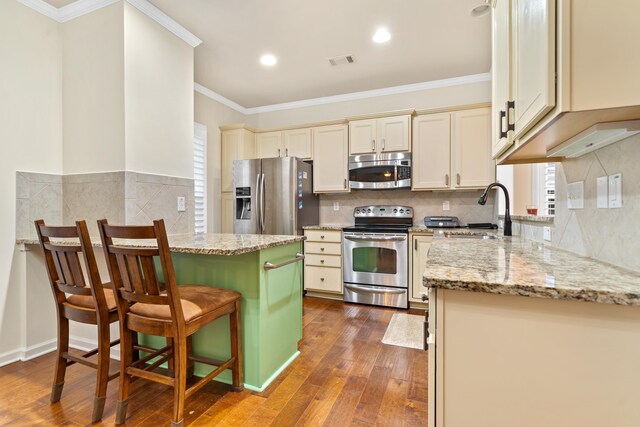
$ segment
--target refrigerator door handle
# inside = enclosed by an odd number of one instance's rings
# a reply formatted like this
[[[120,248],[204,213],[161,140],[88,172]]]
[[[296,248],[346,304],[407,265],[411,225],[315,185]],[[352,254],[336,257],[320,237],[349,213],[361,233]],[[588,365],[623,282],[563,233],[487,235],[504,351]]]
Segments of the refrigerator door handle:
[[[260,234],[264,233],[265,229],[264,219],[265,217],[265,175],[261,173],[260,192],[260,202],[259,200],[260,208],[260,214],[259,218],[260,224]]]
[[[260,223],[261,211],[262,211],[261,206],[261,185],[260,187],[261,179],[261,174],[257,174],[256,177],[256,214],[257,220],[258,232],[261,233],[260,227],[261,227]]]

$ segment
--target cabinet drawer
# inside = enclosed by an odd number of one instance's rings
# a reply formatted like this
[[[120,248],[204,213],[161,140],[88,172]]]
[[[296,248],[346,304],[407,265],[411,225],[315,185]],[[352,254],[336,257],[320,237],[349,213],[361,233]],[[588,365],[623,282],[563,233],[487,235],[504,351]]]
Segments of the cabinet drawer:
[[[311,242],[307,241],[305,244],[305,253],[309,253],[335,255],[340,255],[341,253],[342,244],[340,243]]]
[[[334,267],[341,268],[341,256],[333,255],[323,255],[307,253],[305,260],[306,265],[318,266],[323,267]]]
[[[306,266],[304,274],[304,289],[331,292],[342,293],[342,272],[341,268],[332,268],[312,266]]]
[[[313,230],[305,230],[305,234],[307,237],[307,241],[326,242],[334,242],[341,243],[341,231]]]

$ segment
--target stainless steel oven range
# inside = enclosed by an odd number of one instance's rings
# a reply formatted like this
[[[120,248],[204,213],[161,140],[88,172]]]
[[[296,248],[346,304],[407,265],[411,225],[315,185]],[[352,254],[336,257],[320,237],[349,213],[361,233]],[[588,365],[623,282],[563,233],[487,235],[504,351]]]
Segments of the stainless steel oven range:
[[[358,207],[354,209],[355,226],[343,229],[343,271],[344,301],[408,309],[408,230],[413,224],[413,208],[406,206],[378,205]]]

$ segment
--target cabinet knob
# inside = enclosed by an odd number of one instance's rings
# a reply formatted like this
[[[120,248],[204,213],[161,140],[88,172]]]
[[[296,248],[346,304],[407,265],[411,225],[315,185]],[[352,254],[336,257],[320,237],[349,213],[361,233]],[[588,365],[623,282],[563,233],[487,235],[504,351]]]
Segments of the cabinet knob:
[[[324,282],[325,279],[322,277],[320,279],[321,282]]]
[[[323,264],[324,264],[325,260],[320,260],[320,263]]]
[[[459,173],[457,173],[457,177],[456,179],[457,185],[460,185],[461,183],[461,177]]]
[[[326,249],[323,247],[321,247],[320,250],[323,251]]]
[[[451,185],[450,184],[449,174],[446,174],[445,177],[445,185],[447,186]]]
[[[424,301],[428,301],[429,299],[428,295],[424,294],[423,294],[421,298],[423,302]]]
[[[323,239],[326,237],[323,235],[321,235],[320,238]]]
[[[288,157],[288,148],[286,148],[285,151],[285,157]]]
[[[344,187],[346,190],[347,186],[347,179],[344,179]]]
[[[375,139],[372,139],[372,151],[375,151]]]
[[[385,149],[385,138],[383,138],[382,141],[382,146],[381,150],[384,151]]]

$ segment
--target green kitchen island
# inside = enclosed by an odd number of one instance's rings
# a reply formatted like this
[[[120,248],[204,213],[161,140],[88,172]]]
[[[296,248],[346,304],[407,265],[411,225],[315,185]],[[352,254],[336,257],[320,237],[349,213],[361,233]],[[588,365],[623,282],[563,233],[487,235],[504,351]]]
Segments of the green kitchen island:
[[[168,238],[178,285],[189,284],[209,285],[233,290],[242,294],[241,307],[242,346],[245,388],[255,391],[262,391],[299,355],[298,344],[302,337],[302,244],[304,236],[192,233],[169,235]],[[43,258],[37,239],[17,239],[17,245],[24,245],[22,251],[26,254],[27,278],[27,305],[30,311],[54,319],[55,307],[43,284],[46,280]],[[226,315],[201,329],[193,335],[194,354],[225,361],[230,354],[229,320]],[[28,342],[49,341],[55,338],[55,329],[41,324],[27,336]],[[92,348],[95,336],[82,334],[83,330],[71,329],[72,341]],[[166,344],[164,338],[143,335],[140,341],[158,348]],[[96,255],[103,280],[108,281],[102,249],[98,249]],[[211,367],[195,363],[195,375],[205,375]],[[231,383],[231,372],[226,370],[215,380]],[[141,246],[145,244],[119,241],[122,245]],[[93,246],[101,248],[101,242],[93,236]],[[162,277],[158,262],[157,269]]]
[[[241,307],[242,346],[244,360],[244,381],[246,389],[262,391],[299,355],[298,344],[302,337],[302,243],[304,236],[214,234],[177,234],[168,237],[178,284],[202,284],[234,290],[242,294]],[[225,316],[199,330],[193,337],[194,354],[221,360],[228,358],[230,354],[229,319]],[[145,337],[144,341],[154,345],[164,346],[164,338]],[[210,367],[196,363],[195,375],[205,375]],[[215,379],[231,383],[230,370]]]

